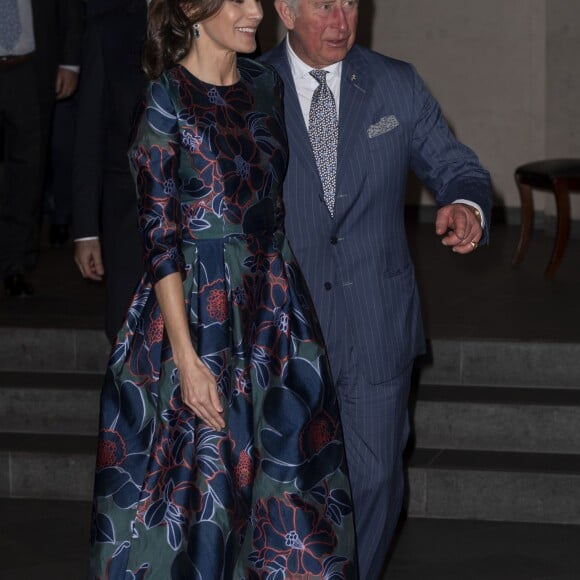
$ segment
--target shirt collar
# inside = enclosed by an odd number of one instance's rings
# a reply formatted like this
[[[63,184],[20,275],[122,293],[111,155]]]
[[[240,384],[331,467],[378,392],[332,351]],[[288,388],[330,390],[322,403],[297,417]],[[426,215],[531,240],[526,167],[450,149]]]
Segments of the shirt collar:
[[[286,47],[291,71],[293,78],[300,81],[305,79],[312,80],[316,80],[310,75],[310,71],[314,69],[302,61],[296,54],[290,44],[288,34],[286,36]],[[329,66],[320,69],[328,72],[327,78],[330,83],[330,79],[335,76],[340,78],[342,70],[342,60]]]

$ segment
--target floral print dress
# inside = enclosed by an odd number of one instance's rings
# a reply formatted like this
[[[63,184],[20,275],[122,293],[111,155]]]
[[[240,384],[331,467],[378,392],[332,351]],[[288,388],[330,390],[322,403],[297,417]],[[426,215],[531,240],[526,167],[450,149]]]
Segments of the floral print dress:
[[[178,65],[150,84],[130,153],[139,199],[139,222],[144,244],[146,271],[113,348],[101,398],[101,414],[91,542],[91,578],[106,580],[190,580],[316,578],[356,578],[352,509],[338,409],[318,326],[305,283],[283,234],[281,190],[287,159],[287,145],[283,119],[281,82],[273,70],[251,60],[239,59],[240,82],[224,87],[205,84]],[[180,383],[153,284],[174,271],[182,275],[184,305],[196,351],[215,376],[224,405],[225,431],[215,431],[196,418],[180,400]]]

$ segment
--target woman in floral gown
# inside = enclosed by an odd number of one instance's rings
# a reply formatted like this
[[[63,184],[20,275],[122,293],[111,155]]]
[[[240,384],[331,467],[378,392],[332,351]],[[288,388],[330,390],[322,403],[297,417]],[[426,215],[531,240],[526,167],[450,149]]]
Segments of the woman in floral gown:
[[[281,190],[288,155],[282,108],[282,83],[273,70],[248,59],[236,59],[236,52],[252,53],[262,12],[258,0],[152,0],[144,64],[151,81],[129,154],[138,192],[140,225],[146,270],[112,352],[101,399],[101,413],[91,546],[91,578],[106,580],[188,580],[316,578],[356,578],[352,508],[338,410],[319,329],[303,278],[284,236]]]

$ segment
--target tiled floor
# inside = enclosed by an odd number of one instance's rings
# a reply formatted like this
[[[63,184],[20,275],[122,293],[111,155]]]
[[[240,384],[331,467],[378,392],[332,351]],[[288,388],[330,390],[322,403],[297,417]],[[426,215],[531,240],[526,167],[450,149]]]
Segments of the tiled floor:
[[[550,525],[509,524],[505,523],[410,519],[404,526],[388,570],[384,580],[577,580],[580,576],[580,528]],[[31,500],[10,500],[0,499],[0,580],[80,580],[86,578],[90,503]]]

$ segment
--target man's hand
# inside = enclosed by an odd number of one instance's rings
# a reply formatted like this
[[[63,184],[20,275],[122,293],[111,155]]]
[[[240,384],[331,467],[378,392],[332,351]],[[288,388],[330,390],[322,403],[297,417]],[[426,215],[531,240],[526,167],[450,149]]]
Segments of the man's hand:
[[[78,83],[78,74],[70,69],[59,67],[57,71],[55,86],[56,99],[61,100],[70,97],[76,90]]]
[[[453,252],[464,254],[472,252],[476,249],[483,233],[479,220],[474,213],[470,206],[460,203],[455,203],[440,208],[437,214],[436,221],[436,234],[444,236],[442,240],[443,245],[451,247]]]
[[[75,245],[74,260],[84,278],[96,281],[102,281],[104,274],[104,269],[101,254],[101,248],[99,239],[86,240],[75,241]]]

